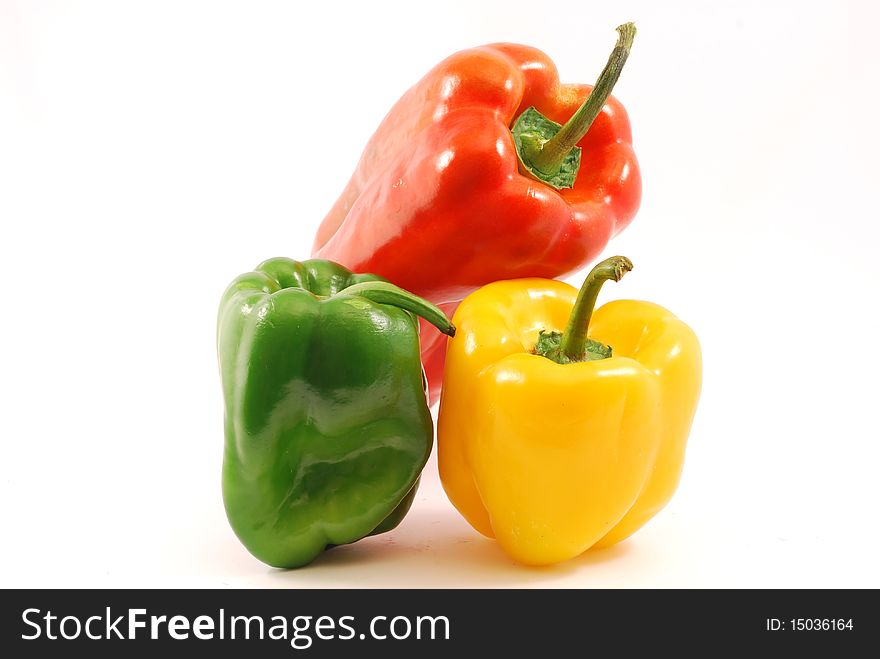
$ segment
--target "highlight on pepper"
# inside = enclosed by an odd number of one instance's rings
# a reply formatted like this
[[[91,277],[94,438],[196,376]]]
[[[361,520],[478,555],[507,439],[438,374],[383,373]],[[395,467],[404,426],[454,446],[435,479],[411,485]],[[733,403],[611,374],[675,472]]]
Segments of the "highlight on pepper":
[[[618,281],[633,265],[624,257],[610,257],[594,267],[579,291],[563,282],[543,279],[520,279],[492,283],[467,296],[454,315],[457,334],[449,342],[438,421],[438,456],[441,482],[452,503],[477,531],[497,539],[502,549],[518,562],[541,566],[572,559],[590,548],[610,546],[630,536],[659,512],[673,496],[680,479],[686,444],[700,392],[702,367],[699,343],[693,331],[669,311],[653,303],[618,299],[594,310],[601,285],[609,279]]]

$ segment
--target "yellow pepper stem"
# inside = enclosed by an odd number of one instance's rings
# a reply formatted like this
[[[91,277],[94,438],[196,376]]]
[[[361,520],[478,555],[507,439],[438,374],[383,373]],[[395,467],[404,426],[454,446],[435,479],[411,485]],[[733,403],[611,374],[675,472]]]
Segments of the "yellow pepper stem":
[[[587,331],[600,289],[606,281],[611,280],[618,281],[633,268],[633,264],[628,258],[621,256],[615,256],[604,260],[595,266],[587,276],[581,288],[561,339],[560,351],[566,363],[584,361],[588,348]]]

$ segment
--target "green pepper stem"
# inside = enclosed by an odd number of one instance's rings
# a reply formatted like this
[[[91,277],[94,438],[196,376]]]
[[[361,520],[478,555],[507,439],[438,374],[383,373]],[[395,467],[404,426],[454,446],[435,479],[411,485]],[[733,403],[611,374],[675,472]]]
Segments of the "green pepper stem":
[[[386,304],[410,311],[433,325],[442,333],[451,336],[455,335],[455,328],[447,316],[437,307],[426,300],[415,295],[388,282],[380,281],[369,281],[353,285],[340,291],[339,294],[360,296],[380,304]]]
[[[636,32],[635,25],[630,22],[617,27],[618,40],[605,67],[601,73],[588,97],[571,118],[564,124],[556,135],[547,141],[538,152],[530,155],[530,163],[535,169],[548,174],[553,173],[559,169],[566,155],[585,136],[593,122],[601,111],[620,76],[629,55]]]
[[[560,350],[570,361],[580,361],[586,350],[587,333],[590,321],[599,292],[605,281],[609,280],[620,281],[624,274],[633,268],[632,262],[624,256],[615,256],[604,260],[595,266],[589,273],[580,289],[578,296],[570,316],[560,344]]]

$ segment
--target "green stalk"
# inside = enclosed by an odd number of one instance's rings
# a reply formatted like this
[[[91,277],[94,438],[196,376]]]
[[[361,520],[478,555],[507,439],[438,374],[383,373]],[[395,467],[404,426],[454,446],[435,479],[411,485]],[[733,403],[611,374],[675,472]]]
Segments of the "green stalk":
[[[606,65],[601,73],[588,97],[571,118],[549,139],[542,140],[539,135],[525,135],[521,141],[520,158],[529,171],[549,183],[554,184],[554,177],[563,167],[576,145],[586,134],[605,104],[621,74],[630,52],[636,33],[635,25],[630,22],[617,27],[618,39]],[[524,121],[529,125],[522,128],[523,132],[530,132],[535,129],[529,124],[534,121],[545,130],[553,130],[548,126],[541,126],[545,123],[559,126],[542,117],[544,122],[530,116]],[[568,163],[567,167],[575,169],[574,175],[579,164],[579,157],[577,163]],[[554,187],[572,187],[566,184],[555,184]]]
[[[591,270],[581,287],[564,332],[541,330],[533,352],[560,364],[565,364],[604,359],[613,356],[611,347],[587,337],[589,325],[599,292],[605,282],[609,280],[619,281],[625,273],[633,269],[632,261],[622,256],[614,256],[602,261]]]
[[[559,168],[565,156],[586,134],[605,104],[621,74],[630,52],[636,32],[635,24],[629,22],[618,27],[618,40],[606,64],[589,96],[571,118],[562,127],[557,134],[545,143],[542,149],[531,158],[532,166],[544,172],[552,172]]]
[[[591,270],[580,290],[561,341],[560,347],[563,354],[571,361],[577,361],[581,360],[586,350],[587,334],[589,324],[599,292],[604,283],[609,280],[620,281],[624,274],[633,268],[632,262],[624,256],[613,256],[599,263]]]
[[[455,328],[447,316],[437,307],[426,300],[415,295],[388,282],[378,281],[370,281],[356,284],[342,290],[338,294],[353,295],[363,297],[377,303],[391,305],[411,312],[422,318],[433,325],[441,332],[449,336],[455,336]]]

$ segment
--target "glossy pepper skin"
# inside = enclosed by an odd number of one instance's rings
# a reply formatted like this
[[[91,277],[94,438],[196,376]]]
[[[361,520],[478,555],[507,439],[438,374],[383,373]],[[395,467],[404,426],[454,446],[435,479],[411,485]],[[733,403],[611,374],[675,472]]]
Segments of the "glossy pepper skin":
[[[701,379],[700,346],[694,333],[669,311],[653,303],[624,300],[611,302],[596,310],[590,325],[590,336],[613,347],[611,358],[562,365],[534,352],[539,330],[563,330],[576,299],[577,289],[557,281],[528,279],[490,284],[467,297],[453,317],[459,333],[450,341],[438,422],[438,459],[443,486],[453,504],[478,531],[496,539],[510,556],[523,564],[544,565],[568,560],[595,546],[607,546],[625,539],[652,518],[671,499],[679,481],[687,439],[699,395]]]
[[[225,407],[225,447],[222,484],[228,521],[243,544],[255,557],[274,567],[291,568],[308,564],[329,546],[347,543],[394,528],[408,511],[433,441],[433,426],[426,400],[416,317],[406,310],[370,299],[377,291],[360,289],[387,285],[374,275],[354,274],[335,263],[318,260],[298,262],[278,257],[235,279],[223,295],[219,314],[217,340]]]
[[[511,128],[517,118],[531,105],[555,122],[565,123],[584,102],[593,87],[580,84],[561,84],[554,63],[541,51],[525,45],[499,43],[461,51],[441,62],[397,101],[367,144],[353,176],[317,231],[312,255],[337,261],[354,270],[374,272],[452,312],[459,300],[480,286],[497,280],[527,277],[561,277],[578,270],[598,256],[609,240],[631,222],[640,204],[641,180],[626,110],[610,96],[578,145],[582,148],[581,167],[572,188],[559,190],[520,172]],[[446,340],[423,323],[422,353],[434,401],[439,392]]]

